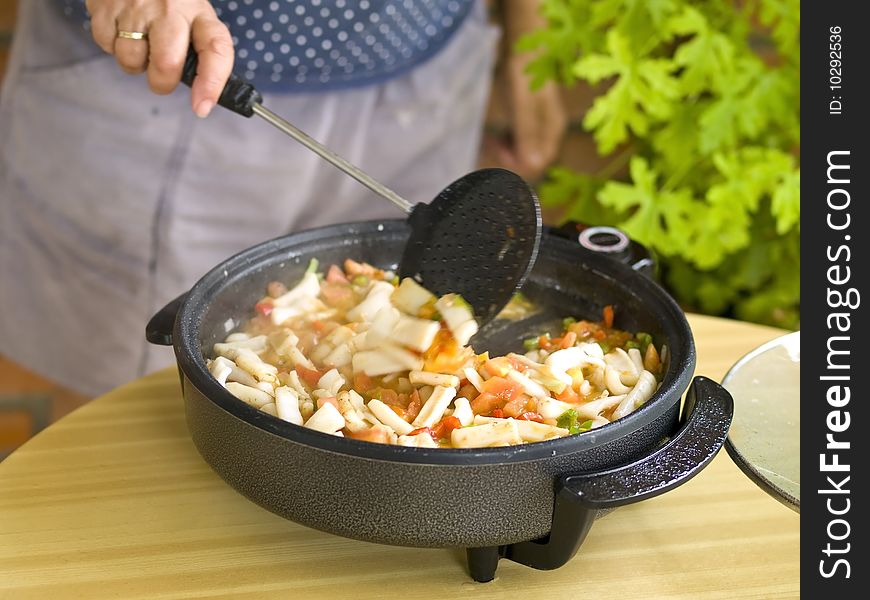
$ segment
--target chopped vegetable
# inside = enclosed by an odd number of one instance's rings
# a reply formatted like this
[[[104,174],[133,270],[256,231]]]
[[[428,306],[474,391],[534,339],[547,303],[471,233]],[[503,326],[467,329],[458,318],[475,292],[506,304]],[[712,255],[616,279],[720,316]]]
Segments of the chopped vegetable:
[[[557,420],[557,427],[568,429],[571,434],[575,434],[587,431],[592,428],[592,420],[585,420],[581,421],[579,416],[576,410],[570,409],[561,415]]]
[[[603,321],[604,327],[609,328],[613,328],[614,316],[614,311],[612,305],[606,305],[603,310]]]
[[[419,311],[425,304],[430,303],[434,304],[436,297],[430,292],[421,286],[411,278],[406,278],[400,283],[398,287],[393,293],[391,299],[393,305],[408,315],[419,316]]]
[[[313,260],[302,277],[290,290],[282,282],[271,282],[243,331],[235,331],[214,346],[214,356],[206,365],[217,381],[243,402],[286,422],[344,438],[421,448],[472,448],[538,442],[583,432],[629,414],[653,396],[667,363],[667,347],[656,348],[650,335],[613,329],[614,306],[604,307],[601,322],[564,318],[561,332],[544,332],[523,342],[526,353],[490,357],[488,353],[477,354],[467,343],[478,330],[470,305],[459,294],[434,295],[412,279],[396,280],[394,274],[348,258],[342,268],[331,264],[324,278]],[[535,306],[521,297],[519,314],[528,314]]]

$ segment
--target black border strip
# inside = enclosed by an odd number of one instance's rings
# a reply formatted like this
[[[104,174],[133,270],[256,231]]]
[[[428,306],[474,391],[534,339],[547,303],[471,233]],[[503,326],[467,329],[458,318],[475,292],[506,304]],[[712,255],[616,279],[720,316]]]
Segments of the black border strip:
[[[801,587],[808,597],[865,598],[868,574],[863,539],[868,539],[865,507],[866,474],[867,404],[861,384],[866,310],[857,297],[867,291],[860,277],[865,256],[868,193],[870,130],[867,126],[870,99],[866,82],[870,32],[859,14],[865,3],[840,1],[805,3],[808,33],[803,40],[801,103],[803,114],[803,162],[803,227],[809,227],[802,277],[802,426]],[[826,470],[822,463],[832,464],[835,458],[840,465],[848,465],[848,470]],[[829,172],[829,162],[850,167]],[[850,306],[842,306],[840,294],[845,299],[852,289]],[[830,439],[849,447],[828,447]],[[842,402],[847,386],[851,394],[849,402]],[[844,353],[832,354],[829,346]],[[830,360],[840,368],[829,367]]]

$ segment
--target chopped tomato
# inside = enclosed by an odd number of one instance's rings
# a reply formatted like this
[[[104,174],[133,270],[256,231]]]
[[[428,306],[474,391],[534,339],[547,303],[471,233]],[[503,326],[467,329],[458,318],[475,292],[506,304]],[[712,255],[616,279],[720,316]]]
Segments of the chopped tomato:
[[[544,421],[543,417],[539,413],[528,411],[530,412],[525,412],[516,417],[518,421],[519,420],[534,421],[534,422],[543,423]]]
[[[323,407],[326,404],[331,404],[337,409],[339,408],[337,399],[334,397],[322,397],[317,400],[317,405],[318,409]]]
[[[358,393],[363,394],[371,390],[374,386],[372,378],[363,372],[353,374],[353,389],[357,391]]]
[[[505,356],[487,360],[484,364],[484,367],[491,376],[501,378],[505,377],[509,371],[513,369],[512,360]]]
[[[327,305],[335,308],[348,309],[356,303],[352,289],[349,284],[338,282],[326,282],[321,285],[320,294]]]
[[[328,270],[326,277],[326,281],[329,283],[349,283],[348,279],[345,275],[341,268],[336,265],[331,265]]]
[[[416,389],[411,393],[409,402],[406,408],[405,420],[409,422],[417,417],[421,409],[423,404],[419,395],[419,393]]]
[[[526,411],[526,405],[529,399],[527,395],[521,394],[509,402],[506,402],[502,409],[504,413],[507,417],[513,417],[515,418]]]
[[[512,399],[522,392],[522,386],[512,380],[500,377],[492,377],[483,383],[482,393],[490,393],[500,395],[507,400]]]
[[[560,349],[566,349],[574,346],[576,342],[577,338],[577,334],[574,332],[567,332],[562,338],[560,344]]]
[[[614,321],[614,310],[612,305],[606,305],[603,310],[603,323],[606,328],[612,328]]]
[[[582,401],[582,397],[575,392],[571,385],[567,385],[562,392],[556,395],[556,399],[563,402],[571,403],[575,404]]]
[[[439,423],[437,423],[434,429],[435,435],[432,439],[442,439],[449,438],[453,430],[462,427],[462,425],[458,418],[453,416],[444,417]]]
[[[314,369],[309,369],[301,365],[296,365],[295,369],[300,378],[311,387],[316,387],[316,386],[323,374],[319,371]]]
[[[553,341],[550,337],[548,333],[544,335],[539,336],[538,340],[538,344],[539,348],[546,350],[551,350],[553,345]]]
[[[520,372],[527,370],[527,365],[518,358],[514,356],[510,356],[505,358],[507,358],[509,363],[512,368]]]
[[[596,331],[595,331],[593,335],[595,339],[600,341],[606,338],[607,336],[605,331],[600,329]]]
[[[380,443],[389,443],[389,430],[382,426],[374,426],[370,428],[362,430],[363,431],[351,432],[346,429],[344,430],[345,436],[352,439]]]
[[[427,427],[420,427],[413,430],[406,435],[410,436],[417,435],[423,433],[428,433],[433,440],[437,440],[438,438],[435,433],[431,428]]]
[[[588,321],[582,320],[568,326],[568,331],[576,333],[579,339],[587,339],[595,335],[601,330],[601,326],[599,324]]]
[[[398,406],[398,393],[392,389],[386,388],[379,388],[379,399],[385,404],[389,406]]]
[[[274,307],[273,303],[270,301],[260,301],[255,304],[255,311],[259,314],[264,316],[268,316],[272,311]]]
[[[505,418],[504,410],[497,408],[493,410],[492,410],[489,415],[490,416],[494,418]]]
[[[406,412],[404,408],[400,406],[396,405],[388,405],[391,410],[397,414],[400,418],[405,419],[406,415]]]
[[[399,393],[390,388],[379,387],[374,390],[371,395],[373,398],[377,398],[387,405],[393,407],[405,408],[409,405],[410,399],[408,395],[409,394]]]
[[[352,276],[361,275],[372,277],[377,277],[380,273],[382,279],[382,274],[383,272],[367,263],[360,263],[350,259],[346,259],[344,265],[344,269],[347,274]]]
[[[466,398],[470,401],[477,397],[479,393],[475,387],[467,382],[460,386],[458,393],[458,397]]]
[[[507,403],[513,400],[522,393],[523,389],[519,384],[511,380],[501,377],[492,377],[484,382],[482,392],[471,403],[471,407],[474,413],[479,414],[485,414],[489,413],[494,409],[501,409]]]

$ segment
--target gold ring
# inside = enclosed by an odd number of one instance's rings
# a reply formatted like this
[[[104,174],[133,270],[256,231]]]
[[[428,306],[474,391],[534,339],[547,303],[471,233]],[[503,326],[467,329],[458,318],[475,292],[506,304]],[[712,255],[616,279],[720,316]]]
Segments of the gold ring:
[[[144,32],[131,31],[127,31],[119,30],[117,33],[117,37],[120,38],[135,40],[147,40],[148,34]]]

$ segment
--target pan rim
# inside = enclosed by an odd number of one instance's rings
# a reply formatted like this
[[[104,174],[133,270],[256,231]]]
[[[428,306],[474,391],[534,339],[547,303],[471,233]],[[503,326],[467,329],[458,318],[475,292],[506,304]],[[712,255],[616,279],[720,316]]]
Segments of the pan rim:
[[[289,441],[336,453],[376,461],[400,462],[434,466],[474,466],[524,462],[569,455],[609,443],[632,434],[662,415],[679,401],[689,384],[694,371],[696,357],[693,338],[685,314],[667,292],[656,283],[627,266],[608,258],[593,269],[617,281],[634,294],[653,298],[663,313],[683,335],[678,344],[668,344],[673,353],[671,367],[653,398],[627,416],[595,430],[552,440],[504,447],[460,449],[450,448],[427,449],[398,446],[355,440],[322,433],[286,422],[249,406],[231,394],[210,375],[199,347],[199,333],[204,306],[202,302],[209,292],[225,288],[243,267],[250,267],[279,252],[286,252],[289,246],[303,246],[307,242],[327,240],[332,237],[346,239],[349,234],[373,233],[398,237],[407,236],[408,226],[403,219],[350,222],[310,229],[265,241],[240,252],[211,269],[193,286],[179,309],[173,332],[173,344],[180,371],[187,382],[206,398],[227,412],[251,425]],[[576,252],[571,242],[545,235],[548,246],[553,245],[556,252]]]

